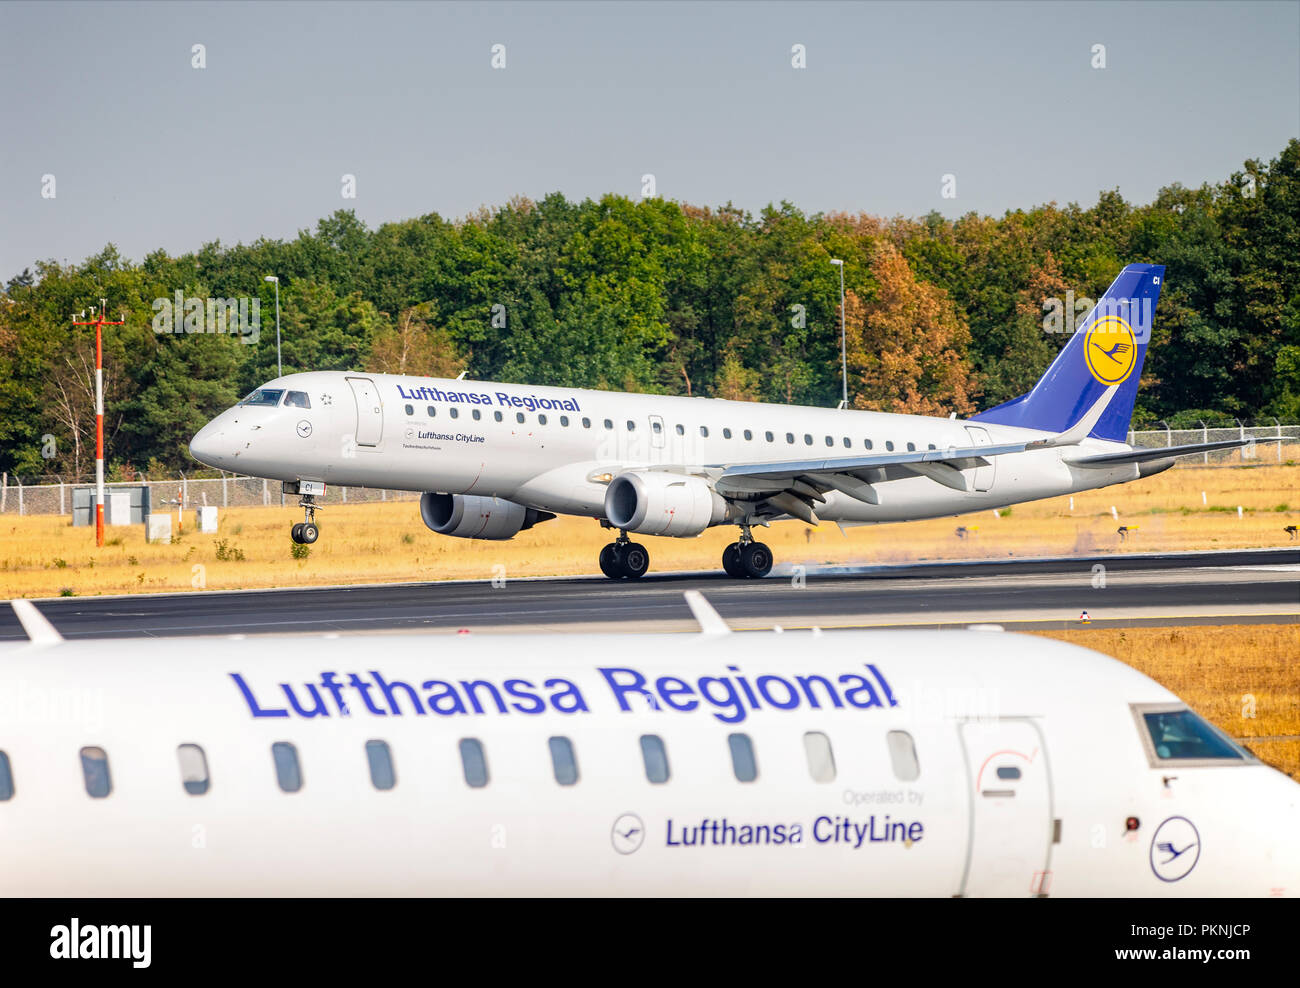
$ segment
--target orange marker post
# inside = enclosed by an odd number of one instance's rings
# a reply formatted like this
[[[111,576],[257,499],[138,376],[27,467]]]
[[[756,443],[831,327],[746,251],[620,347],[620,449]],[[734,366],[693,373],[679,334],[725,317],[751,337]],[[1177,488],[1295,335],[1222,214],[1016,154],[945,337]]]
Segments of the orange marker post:
[[[97,492],[96,513],[96,545],[102,548],[104,541],[104,496],[103,397],[102,348],[102,327],[106,325],[124,325],[124,320],[110,322],[103,319],[107,301],[101,298],[98,319],[92,322],[79,322],[74,319],[72,324],[87,326],[92,325],[96,327],[96,481]]]

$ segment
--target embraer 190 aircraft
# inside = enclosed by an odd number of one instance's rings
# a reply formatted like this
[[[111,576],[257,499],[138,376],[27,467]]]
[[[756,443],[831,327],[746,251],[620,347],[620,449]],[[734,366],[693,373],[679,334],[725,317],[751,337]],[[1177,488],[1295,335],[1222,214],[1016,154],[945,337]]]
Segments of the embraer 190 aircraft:
[[[860,411],[345,372],[295,373],[270,381],[206,425],[191,441],[191,454],[206,465],[284,482],[286,491],[300,496],[306,519],[290,533],[301,544],[317,540],[316,499],[329,483],[422,492],[420,514],[432,532],[461,538],[506,539],[560,513],[593,517],[620,533],[600,554],[600,569],[611,578],[639,578],[649,567],[649,553],[628,534],[692,537],[715,525],[735,524],[741,536],[723,551],[722,566],[732,577],[763,577],[774,563],[769,548],[752,537],[752,527],[787,518],[857,525],[954,515],[1128,482],[1169,468],[1178,456],[1245,445],[1239,440],[1154,449],[1133,449],[1125,443],[1164,269],[1156,264],[1128,264],[1030,392],[965,420]]]
[[[1059,642],[992,631],[838,631],[799,650],[796,632],[727,634],[720,617],[697,595],[690,603],[709,631],[701,635],[289,636],[264,645],[219,639],[62,642],[30,601],[12,602],[34,640],[0,651],[0,896],[180,896],[451,895],[1294,896],[1300,883],[1300,784],[1260,762],[1148,677],[1106,656]]]

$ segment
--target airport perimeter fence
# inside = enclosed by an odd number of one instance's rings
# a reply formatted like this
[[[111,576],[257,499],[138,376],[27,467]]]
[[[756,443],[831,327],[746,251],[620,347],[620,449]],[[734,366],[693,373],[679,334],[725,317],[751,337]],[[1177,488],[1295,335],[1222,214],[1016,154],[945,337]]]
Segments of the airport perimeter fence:
[[[1177,467],[1223,467],[1286,462],[1300,460],[1300,425],[1239,426],[1182,430],[1154,430],[1129,432],[1128,442],[1134,446],[1155,448],[1247,438],[1255,439],[1255,446],[1184,457],[1175,462]],[[106,483],[106,490],[148,486],[152,511],[192,510],[200,506],[235,507],[280,505],[282,496],[280,482],[232,474],[211,478],[169,478],[161,480],[139,479],[122,483]],[[0,478],[0,514],[72,514],[75,489],[93,488],[93,478],[80,480],[53,476],[24,479],[6,476]],[[321,504],[418,500],[418,493],[371,488],[330,486]],[[283,504],[296,504],[296,495],[283,495]]]

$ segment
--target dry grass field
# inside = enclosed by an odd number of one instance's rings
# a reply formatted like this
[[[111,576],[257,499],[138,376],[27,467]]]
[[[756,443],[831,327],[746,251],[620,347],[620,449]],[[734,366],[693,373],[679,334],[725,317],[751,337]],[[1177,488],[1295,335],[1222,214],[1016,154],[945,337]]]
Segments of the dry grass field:
[[[1113,656],[1161,683],[1230,735],[1243,740],[1256,756],[1300,781],[1300,626],[1293,625],[1249,625],[1111,629],[1089,628],[1037,632],[1045,636],[1084,646]],[[1281,740],[1254,740],[1250,738],[1285,738]]]
[[[0,516],[0,598],[403,581],[595,573],[598,550],[612,535],[591,519],[557,518],[505,542],[471,542],[438,536],[424,528],[414,501],[339,505],[330,498],[319,517],[322,535],[305,559],[293,558],[287,529],[302,517],[297,507],[222,508],[218,534],[198,534],[193,510],[186,513],[184,532],[170,544],[146,544],[142,525],[108,529],[106,547],[96,550],[92,528],[73,528],[62,516]],[[846,529],[827,522],[815,530],[799,522],[782,522],[761,533],[780,563],[837,564],[1278,546],[1290,544],[1284,527],[1300,523],[1300,465],[1174,470],[1124,486],[1074,496],[1073,511],[1064,497],[954,518]],[[646,538],[654,570],[719,569],[722,548],[735,538],[735,529],[727,526],[689,540]],[[1115,532],[1120,523],[1134,529],[1124,543]],[[958,525],[971,530],[964,539],[955,535]]]

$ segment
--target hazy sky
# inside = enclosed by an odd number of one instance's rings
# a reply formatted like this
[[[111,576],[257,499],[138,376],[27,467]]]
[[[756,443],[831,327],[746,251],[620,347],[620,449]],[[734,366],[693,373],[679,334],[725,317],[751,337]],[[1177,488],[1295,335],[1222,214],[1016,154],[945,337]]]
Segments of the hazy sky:
[[[0,282],[44,257],[79,262],[111,240],[135,261],[158,246],[177,254],[209,242],[289,237],[339,208],[352,208],[370,225],[433,212],[452,218],[513,196],[641,194],[641,175],[653,173],[659,196],[702,204],[733,203],[752,210],[786,198],[805,211],[994,213],[1051,200],[1091,204],[1102,189],[1117,187],[1131,202],[1148,202],[1162,185],[1222,180],[1248,157],[1273,158],[1300,129],[1300,3],[682,3],[363,4],[298,2],[278,4],[0,4],[0,85],[7,107],[0,144]],[[957,199],[940,198],[944,174],[955,174]],[[356,175],[356,199],[340,196],[342,175]],[[492,45],[506,45],[506,68],[491,68]],[[1105,44],[1106,68],[1091,68],[1093,44]],[[206,45],[206,69],[191,67],[194,44]],[[794,44],[806,45],[806,69],[791,67]],[[44,175],[55,175],[56,199],[41,198]]]

